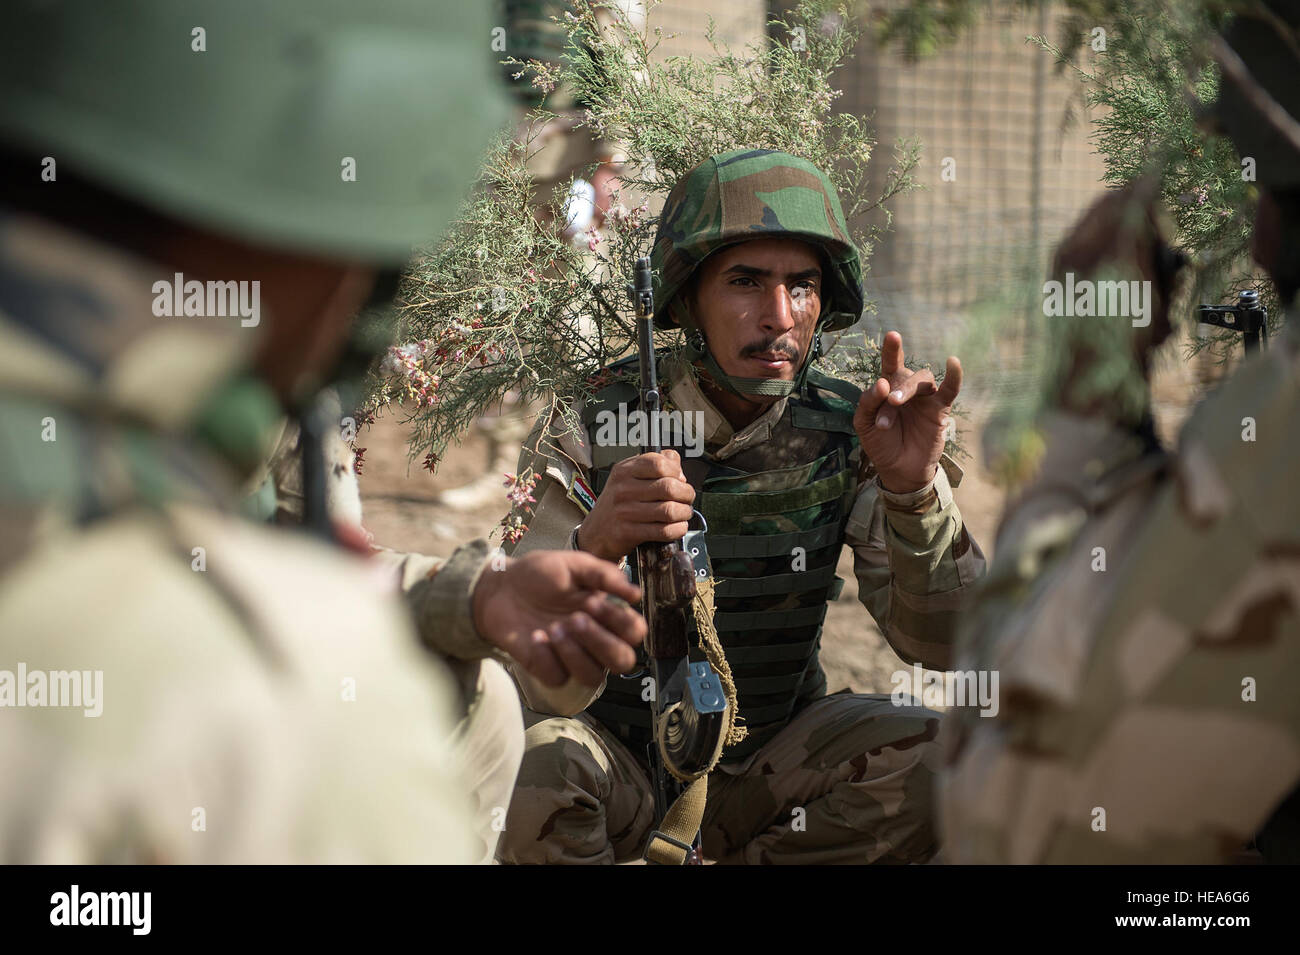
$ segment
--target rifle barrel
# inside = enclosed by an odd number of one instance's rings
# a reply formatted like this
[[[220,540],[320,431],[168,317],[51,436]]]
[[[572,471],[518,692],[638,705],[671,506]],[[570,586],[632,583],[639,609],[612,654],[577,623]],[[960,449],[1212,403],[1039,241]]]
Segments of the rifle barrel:
[[[653,337],[653,289],[649,257],[639,257],[636,263],[633,295],[638,335],[638,355],[641,385],[641,410],[646,416],[647,438],[643,451],[656,453],[662,450],[656,425],[660,405]]]

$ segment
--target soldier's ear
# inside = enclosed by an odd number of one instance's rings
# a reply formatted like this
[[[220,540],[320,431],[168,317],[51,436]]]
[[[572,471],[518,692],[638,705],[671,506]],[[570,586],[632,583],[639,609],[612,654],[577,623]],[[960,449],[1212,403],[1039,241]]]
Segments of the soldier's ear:
[[[688,279],[680,293],[669,303],[668,316],[687,334],[699,327],[695,317],[698,312],[697,301],[699,282],[699,274],[697,269]]]
[[[670,304],[668,311],[670,319],[678,325],[684,331],[688,332],[694,327],[692,310],[682,295]]]

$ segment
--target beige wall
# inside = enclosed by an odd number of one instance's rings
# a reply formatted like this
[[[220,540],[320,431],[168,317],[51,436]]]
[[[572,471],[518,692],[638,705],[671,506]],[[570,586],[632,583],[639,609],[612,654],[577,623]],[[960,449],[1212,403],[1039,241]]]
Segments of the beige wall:
[[[678,35],[663,40],[658,51],[660,55],[708,56],[711,52],[705,36],[711,16],[714,22],[717,39],[736,50],[743,48],[747,43],[763,42],[768,9],[765,0],[667,0],[650,10],[650,26],[660,26],[665,32]]]

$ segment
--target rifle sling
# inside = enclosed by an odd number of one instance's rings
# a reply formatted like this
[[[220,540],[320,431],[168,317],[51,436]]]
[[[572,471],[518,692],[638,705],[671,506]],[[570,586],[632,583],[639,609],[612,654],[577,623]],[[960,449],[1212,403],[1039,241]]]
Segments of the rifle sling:
[[[685,865],[690,847],[700,829],[707,799],[707,774],[688,785],[668,809],[658,829],[652,832],[648,838],[643,857],[647,863],[663,865]]]

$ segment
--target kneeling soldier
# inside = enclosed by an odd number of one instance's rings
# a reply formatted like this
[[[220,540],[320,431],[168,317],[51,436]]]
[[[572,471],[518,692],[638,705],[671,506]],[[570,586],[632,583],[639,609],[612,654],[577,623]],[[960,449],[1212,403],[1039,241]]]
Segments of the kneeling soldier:
[[[839,595],[836,561],[845,542],[853,548],[860,598],[902,659],[940,669],[949,665],[955,620],[985,564],[951,497],[961,473],[942,453],[949,413],[962,381],[960,363],[950,357],[942,387],[930,372],[904,369],[900,336],[885,337],[882,377],[868,393],[810,368],[818,333],[852,326],[863,309],[860,264],[833,187],[825,175],[803,159],[763,149],[713,156],[682,178],[668,198],[652,257],[658,282],[655,321],[662,329],[680,325],[688,337],[683,357],[663,355],[658,364],[666,407],[702,423],[702,442],[687,452],[638,453],[637,446],[611,445],[596,422],[602,410],[626,415],[638,401],[630,362],[610,368],[611,383],[577,411],[586,433],[566,433],[558,416],[539,421],[520,467],[544,474],[536,512],[518,551],[569,546],[617,562],[642,542],[678,539],[696,508],[708,522],[707,545],[717,582],[715,626],[734,675],[747,739],[727,749],[710,779],[701,829],[705,856],[728,863],[914,862],[928,859],[937,849],[931,819],[939,714],[919,707],[893,705],[888,695],[828,694],[817,651],[827,604]],[[609,863],[637,858],[657,821],[644,759],[651,729],[641,681],[618,679],[571,647],[570,682],[556,690],[515,670],[526,706],[527,750],[498,853],[505,862]]]

